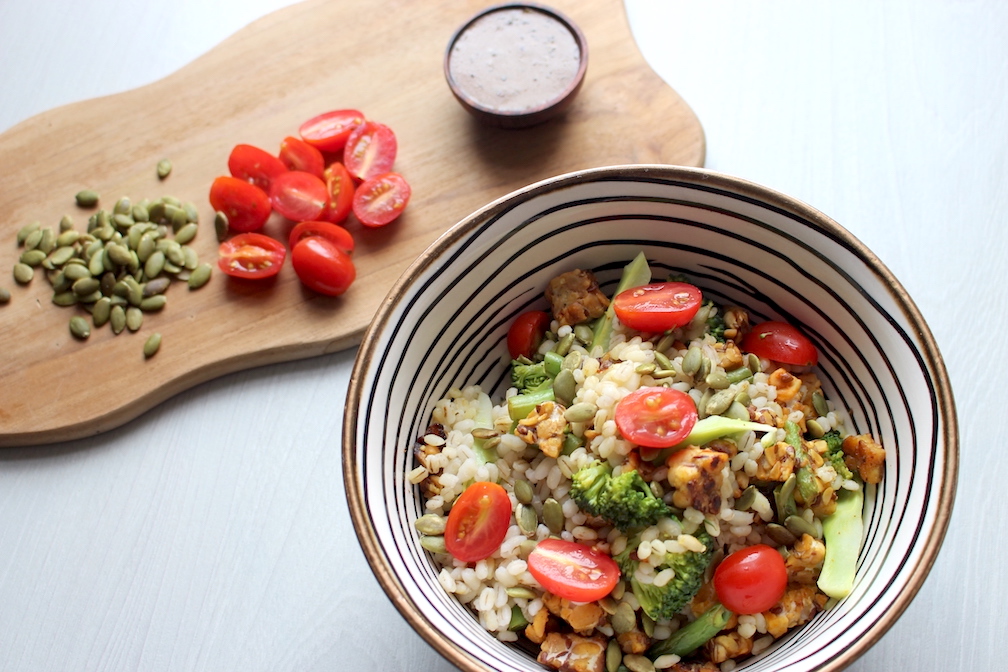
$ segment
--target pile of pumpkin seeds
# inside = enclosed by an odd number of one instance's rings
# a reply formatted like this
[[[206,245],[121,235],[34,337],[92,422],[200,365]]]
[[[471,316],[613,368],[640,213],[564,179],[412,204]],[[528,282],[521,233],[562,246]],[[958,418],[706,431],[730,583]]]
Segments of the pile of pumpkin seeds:
[[[165,292],[173,281],[185,281],[191,291],[204,286],[211,277],[212,265],[201,262],[190,244],[198,232],[198,213],[194,204],[181,202],[171,195],[154,201],[144,200],[134,204],[128,197],[119,198],[110,212],[100,209],[89,217],[85,232],[78,231],[69,215],[64,216],[57,227],[42,227],[39,222],[30,223],[17,232],[17,242],[23,249],[13,271],[14,280],[21,285],[29,284],[36,273],[43,271],[53,290],[52,303],[66,307],[76,306],[91,314],[91,323],[79,314],[70,319],[69,330],[74,337],[83,340],[89,337],[92,329],[109,325],[114,335],[126,330],[134,332],[141,328],[145,313],[162,310],[168,301]],[[95,207],[98,202],[98,194],[85,189],[74,197],[80,207]],[[161,334],[153,334],[144,345],[144,357],[152,357],[160,347]]]

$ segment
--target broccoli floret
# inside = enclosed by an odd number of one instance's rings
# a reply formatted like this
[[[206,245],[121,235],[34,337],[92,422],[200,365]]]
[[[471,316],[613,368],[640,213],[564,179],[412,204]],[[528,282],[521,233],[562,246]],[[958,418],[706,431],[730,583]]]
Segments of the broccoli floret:
[[[827,454],[829,459],[837,474],[846,479],[853,479],[853,474],[844,462],[844,454],[842,450],[842,446],[843,440],[839,431],[834,429],[827,432],[821,438],[827,442]]]
[[[545,385],[551,384],[552,378],[547,374],[545,361],[533,362],[526,358],[522,357],[512,361],[511,370],[512,385],[521,393],[539,390]]]
[[[726,340],[724,336],[724,332],[726,327],[723,313],[719,306],[708,300],[705,305],[712,308],[706,321],[706,331],[710,334],[718,341],[724,343]]]
[[[663,562],[654,569],[656,573],[669,568],[674,571],[674,578],[662,586],[640,582],[635,575],[640,561],[636,558],[636,551],[639,545],[639,537],[634,537],[628,542],[626,550],[614,557],[624,577],[629,577],[632,590],[645,613],[654,620],[666,620],[677,614],[694,596],[703,584],[705,572],[711,562],[715,549],[714,539],[702,528],[693,534],[705,547],[704,551],[665,554]]]
[[[651,489],[636,470],[628,470],[614,477],[611,469],[607,464],[595,462],[582,468],[572,476],[571,496],[582,510],[590,514],[604,518],[623,531],[654,524],[659,518],[669,515],[669,508]]]

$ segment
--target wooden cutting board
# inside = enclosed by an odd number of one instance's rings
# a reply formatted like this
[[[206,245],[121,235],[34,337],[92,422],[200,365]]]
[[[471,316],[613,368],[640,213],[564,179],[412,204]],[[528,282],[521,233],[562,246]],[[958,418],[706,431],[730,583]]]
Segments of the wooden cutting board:
[[[504,131],[479,125],[456,103],[443,78],[443,54],[453,30],[490,2],[449,0],[383,2],[380,12],[367,0],[309,0],[262,18],[167,78],[132,91],[69,105],[38,115],[0,135],[0,204],[0,285],[12,291],[11,303],[0,306],[0,447],[76,439],[119,426],[162,401],[201,382],[248,367],[329,353],[355,345],[392,284],[416,257],[445,230],[482,205],[534,181],[573,170],[622,163],[704,164],[705,143],[702,128],[687,104],[650,69],[635,46],[620,0],[556,0],[550,4],[578,23],[589,43],[589,63],[582,91],[564,116],[531,129]],[[353,107],[396,130],[400,146],[395,168],[410,181],[414,195],[404,216],[379,231],[348,224],[357,241],[355,285],[341,298],[321,297],[302,287],[288,261],[275,282],[259,286],[238,283],[219,273],[200,291],[173,282],[164,311],[147,314],[141,330],[115,336],[106,325],[81,343],[69,334],[68,320],[84,310],[53,305],[51,287],[40,272],[28,286],[15,285],[10,272],[19,255],[15,232],[33,220],[55,228],[66,213],[82,231],[91,212],[77,207],[72,196],[84,187],[97,190],[109,211],[121,195],[136,201],[170,195],[197,204],[203,226],[193,245],[203,260],[215,262],[217,245],[207,193],[214,176],[225,174],[231,146],[246,142],[276,152],[283,137],[296,134],[300,122],[325,110]],[[148,361],[142,354],[143,342],[155,331],[163,335],[161,350]],[[292,224],[274,215],[263,232],[284,239]],[[154,166],[163,157],[171,158],[175,170],[161,183]],[[340,30],[346,16],[355,16],[356,30]]]

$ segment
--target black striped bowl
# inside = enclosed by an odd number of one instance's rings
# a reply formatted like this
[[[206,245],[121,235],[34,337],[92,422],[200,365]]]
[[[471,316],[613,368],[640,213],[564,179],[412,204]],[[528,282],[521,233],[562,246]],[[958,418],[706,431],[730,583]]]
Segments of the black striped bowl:
[[[806,205],[755,184],[703,170],[664,166],[619,166],[577,172],[531,185],[484,207],[446,232],[403,275],[382,305],[363,340],[352,375],[344,426],[343,461],[348,500],[360,542],[379,582],[406,619],[441,654],[463,670],[541,670],[531,655],[488,636],[469,612],[440,588],[432,562],[419,545],[412,523],[421,512],[420,494],[404,478],[414,464],[410,445],[426,428],[434,402],[451,387],[477,383],[503,395],[507,368],[505,334],[513,316],[531,307],[546,307],[541,293],[550,277],[573,268],[592,268],[610,294],[624,264],[642,249],[659,277],[666,268],[684,271],[714,300],[747,306],[756,318],[778,318],[802,325],[819,348],[821,375],[829,397],[848,408],[853,431],[875,435],[888,450],[884,483],[867,491],[864,540],[853,594],[745,665],[746,670],[833,670],[843,668],[873,644],[899,617],[924,581],[942,542],[954,499],[958,456],[956,415],[948,376],[932,335],[906,291],[875,256],[837,223]]]

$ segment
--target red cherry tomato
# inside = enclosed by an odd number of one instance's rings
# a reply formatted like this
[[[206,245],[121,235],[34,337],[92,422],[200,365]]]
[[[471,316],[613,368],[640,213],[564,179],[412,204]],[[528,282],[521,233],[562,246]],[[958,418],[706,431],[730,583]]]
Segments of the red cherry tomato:
[[[301,240],[293,247],[291,254],[293,267],[302,283],[317,292],[331,296],[338,296],[344,293],[357,277],[355,267],[349,255],[327,239],[320,237],[309,237]]]
[[[559,597],[578,602],[592,602],[603,598],[611,592],[620,578],[620,569],[611,557],[595,549],[579,543],[548,537],[539,542],[529,554],[527,562],[529,571],[545,590]]]
[[[286,218],[296,221],[317,220],[321,214],[327,201],[328,195],[325,185],[321,179],[309,173],[298,171],[289,171],[274,179],[270,191],[270,200],[274,209]]]
[[[397,218],[408,204],[411,194],[411,188],[402,176],[395,173],[387,173],[366,180],[355,189],[353,200],[353,212],[363,225],[374,228],[386,225]]]
[[[356,127],[364,123],[365,119],[361,112],[351,109],[328,112],[309,119],[300,126],[299,132],[304,141],[324,152],[335,152],[343,149],[350,134]]]
[[[300,240],[310,237],[318,237],[325,238],[346,254],[352,254],[354,247],[354,241],[349,231],[337,225],[321,221],[306,221],[297,224],[290,233],[288,246],[292,251]]]
[[[798,329],[787,323],[775,321],[768,321],[755,326],[742,340],[741,349],[762,358],[796,366],[814,366],[818,360],[818,353],[813,343]]]
[[[738,614],[752,614],[764,612],[777,604],[781,599],[786,589],[788,579],[784,560],[778,551],[766,544],[758,544],[737,551],[726,557],[714,572],[713,584],[719,600],[724,607]]]
[[[286,250],[282,243],[262,234],[254,233],[241,233],[220,244],[218,266],[223,272],[230,276],[249,279],[259,279],[271,277],[278,273],[286,256]]]
[[[387,125],[369,121],[356,127],[348,136],[344,150],[344,165],[355,178],[362,181],[389,172],[393,166],[397,151],[397,140],[395,134]]]
[[[452,506],[447,519],[444,537],[446,549],[455,558],[464,562],[474,562],[488,557],[498,550],[506,535],[512,512],[510,499],[503,487],[496,483],[488,482],[475,482],[466,488]]]
[[[354,180],[343,164],[334,161],[324,172],[324,179],[328,193],[327,202],[321,218],[335,224],[343,222],[351,212],[355,188]]]
[[[234,177],[251,183],[268,193],[273,179],[282,174],[286,173],[288,169],[280,159],[257,147],[246,144],[238,144],[233,148],[228,160],[229,171]]]
[[[238,178],[229,176],[220,176],[213,181],[208,199],[214,209],[225,213],[228,219],[230,229],[237,232],[248,232],[260,229],[268,219],[271,211],[271,200],[263,190],[248,182]]]
[[[288,136],[281,143],[279,155],[280,161],[290,170],[296,170],[309,173],[322,179],[325,167],[325,161],[321,152],[313,146],[298,138]]]
[[[550,316],[542,311],[528,311],[519,315],[510,326],[507,337],[508,349],[513,360],[521,356],[529,358],[537,351],[550,325]]]
[[[617,427],[624,438],[640,446],[652,448],[665,448],[674,446],[683,441],[696,423],[698,415],[695,403],[690,396],[676,389],[663,387],[642,387],[623,397],[617,404],[614,417]]]
[[[681,282],[660,282],[629,289],[617,295],[613,301],[614,310],[621,323],[632,329],[651,333],[661,332],[688,324],[696,314],[702,303],[702,293],[698,288],[690,284]]]

